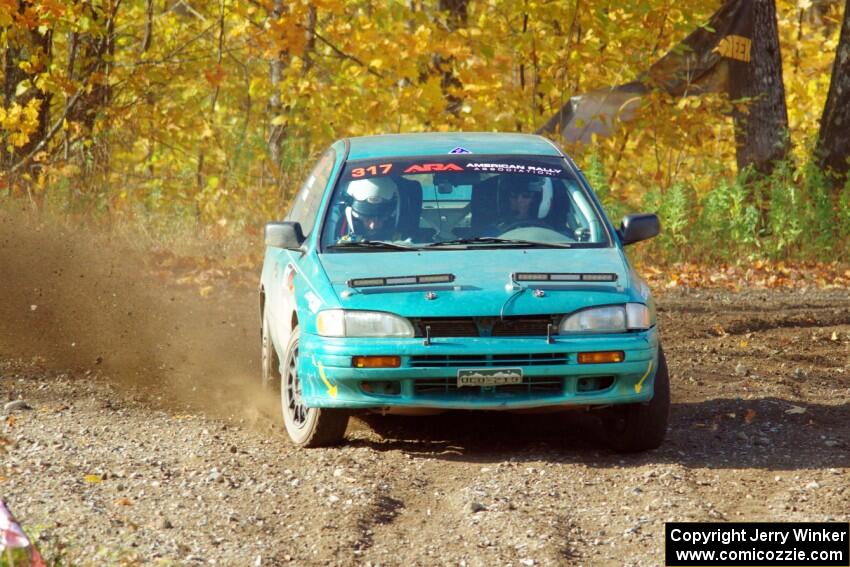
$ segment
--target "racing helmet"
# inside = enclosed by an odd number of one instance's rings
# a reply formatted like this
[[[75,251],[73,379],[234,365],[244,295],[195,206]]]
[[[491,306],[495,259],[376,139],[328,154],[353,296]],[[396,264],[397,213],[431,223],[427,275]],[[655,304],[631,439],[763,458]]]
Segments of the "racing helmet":
[[[355,227],[355,220],[362,222],[366,219],[378,218],[382,220],[382,226],[394,229],[397,224],[400,206],[398,189],[392,179],[385,177],[378,177],[365,179],[357,179],[350,182],[345,192],[353,199],[346,208],[345,212],[349,227]]]
[[[544,220],[551,211],[553,196],[553,188],[551,179],[547,177],[524,174],[508,174],[502,176],[500,180],[500,204],[506,206],[511,194],[528,192],[532,194],[533,198],[530,210],[533,217]]]

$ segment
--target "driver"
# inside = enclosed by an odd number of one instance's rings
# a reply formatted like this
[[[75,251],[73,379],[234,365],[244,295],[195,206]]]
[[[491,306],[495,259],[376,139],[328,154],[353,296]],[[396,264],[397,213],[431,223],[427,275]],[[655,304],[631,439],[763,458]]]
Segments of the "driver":
[[[345,212],[348,232],[341,240],[393,240],[399,213],[399,194],[395,183],[388,177],[367,178],[350,181],[346,193],[353,198],[351,204],[346,207]]]
[[[500,189],[503,196],[499,201],[502,206],[503,213],[498,228],[504,230],[527,223],[538,223],[547,216],[551,208],[552,198],[552,187],[543,176],[515,175],[505,175],[500,181]]]

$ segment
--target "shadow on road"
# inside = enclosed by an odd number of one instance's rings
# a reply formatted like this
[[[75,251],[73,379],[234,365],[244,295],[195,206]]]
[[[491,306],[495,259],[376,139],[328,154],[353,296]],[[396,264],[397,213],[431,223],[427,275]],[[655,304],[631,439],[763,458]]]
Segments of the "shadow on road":
[[[591,413],[567,412],[558,414],[518,415],[493,412],[455,412],[427,417],[366,416],[362,418],[381,436],[383,440],[351,439],[349,444],[369,447],[378,451],[398,450],[421,457],[481,463],[496,463],[504,460],[573,463],[604,467],[615,465],[628,467],[667,463],[696,468],[751,468],[767,470],[787,470],[850,467],[850,406],[794,403],[778,398],[763,398],[753,400],[715,399],[692,403],[673,403],[667,438],[662,447],[654,451],[635,455],[617,455],[607,449],[600,433],[599,421]]]

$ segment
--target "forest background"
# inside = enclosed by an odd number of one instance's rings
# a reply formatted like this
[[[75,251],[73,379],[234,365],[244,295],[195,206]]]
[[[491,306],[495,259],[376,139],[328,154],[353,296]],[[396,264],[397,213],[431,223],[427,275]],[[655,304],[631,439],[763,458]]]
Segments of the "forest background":
[[[534,132],[573,95],[631,81],[710,17],[723,2],[698,0],[509,0],[0,0],[3,99],[0,103],[2,164],[0,195],[30,207],[92,222],[138,226],[156,240],[190,231],[220,240],[256,239],[265,221],[280,219],[312,161],[332,140],[353,135],[436,130]],[[662,220],[663,234],[640,252],[654,262],[828,261],[842,258],[850,243],[850,182],[846,182],[846,161],[828,170],[818,138],[833,74],[850,74],[850,45],[835,63],[846,7],[836,0],[751,0],[775,11],[787,118],[782,158],[759,170],[737,170],[734,112],[746,116],[753,99],[733,100],[724,93],[677,99],[660,90],[643,97],[637,117],[607,137],[566,147],[588,175],[616,225],[625,212],[657,211]]]

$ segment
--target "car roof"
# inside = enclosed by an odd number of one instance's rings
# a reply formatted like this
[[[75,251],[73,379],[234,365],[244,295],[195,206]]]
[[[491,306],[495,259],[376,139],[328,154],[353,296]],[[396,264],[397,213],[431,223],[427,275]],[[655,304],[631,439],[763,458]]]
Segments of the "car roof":
[[[459,148],[467,151],[454,151],[460,154],[540,155],[559,156],[562,155],[555,145],[544,137],[535,135],[511,133],[479,133],[454,132],[450,133],[426,133],[394,134],[354,137],[348,139],[349,146],[348,160],[375,158],[446,155]]]

